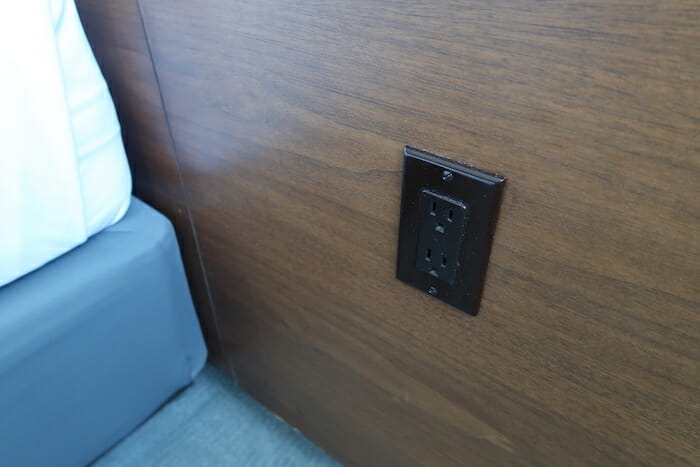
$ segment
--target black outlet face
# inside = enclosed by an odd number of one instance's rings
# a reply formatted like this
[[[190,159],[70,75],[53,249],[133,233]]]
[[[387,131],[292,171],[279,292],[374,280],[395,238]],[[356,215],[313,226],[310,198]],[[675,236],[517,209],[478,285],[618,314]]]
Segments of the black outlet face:
[[[429,274],[450,285],[454,284],[459,262],[459,255],[468,208],[464,203],[432,191],[423,189],[420,204],[418,243],[416,258],[416,267],[420,270]]]
[[[426,292],[472,315],[477,313],[483,287],[498,210],[505,178],[413,147],[406,147],[404,151],[404,168],[397,266],[397,278]]]

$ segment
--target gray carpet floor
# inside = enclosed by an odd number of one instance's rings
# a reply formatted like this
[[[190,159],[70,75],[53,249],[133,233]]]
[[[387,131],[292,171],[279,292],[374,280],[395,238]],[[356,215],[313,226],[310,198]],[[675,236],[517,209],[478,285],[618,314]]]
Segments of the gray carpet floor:
[[[317,446],[262,406],[251,397],[233,384],[213,367],[207,366],[191,385],[167,404],[131,434],[94,463],[95,467],[137,467],[141,466],[194,467],[250,466],[255,467],[281,466],[336,467],[341,466]]]

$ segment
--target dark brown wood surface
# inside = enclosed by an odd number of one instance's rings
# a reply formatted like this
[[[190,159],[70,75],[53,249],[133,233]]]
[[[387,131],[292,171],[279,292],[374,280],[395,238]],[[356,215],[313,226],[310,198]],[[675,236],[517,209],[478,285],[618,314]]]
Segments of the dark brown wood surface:
[[[144,29],[136,0],[78,0],[76,3],[89,40],[107,82],[116,105],[133,179],[134,194],[166,215],[174,224],[194,300],[206,339],[211,361],[219,366],[223,366],[223,361],[212,307],[198,249],[196,235],[189,215],[187,199],[179,172]]]
[[[342,461],[352,465],[680,465],[700,463],[700,183],[700,4],[695,0],[484,1],[309,1],[139,0],[208,276],[226,355],[245,389]],[[420,146],[508,176],[480,314],[470,317],[394,279],[399,207],[402,145]]]

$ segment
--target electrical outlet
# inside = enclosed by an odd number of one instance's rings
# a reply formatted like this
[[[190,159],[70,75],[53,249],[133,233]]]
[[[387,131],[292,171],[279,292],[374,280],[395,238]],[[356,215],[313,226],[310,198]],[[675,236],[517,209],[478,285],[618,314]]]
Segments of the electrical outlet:
[[[416,256],[416,267],[450,285],[454,283],[459,263],[459,254],[461,246],[464,226],[468,212],[468,206],[462,202],[429,190],[423,189],[420,204],[418,243],[418,250]]]
[[[486,273],[492,240],[505,178],[446,158],[427,151],[407,146],[404,150],[404,167],[397,265],[397,278],[472,315],[477,314]]]

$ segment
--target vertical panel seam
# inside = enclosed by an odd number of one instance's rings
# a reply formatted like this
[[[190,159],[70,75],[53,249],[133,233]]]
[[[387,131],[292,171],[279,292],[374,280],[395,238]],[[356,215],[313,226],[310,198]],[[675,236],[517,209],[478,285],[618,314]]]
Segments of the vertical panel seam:
[[[185,201],[185,206],[195,245],[197,256],[202,274],[208,301],[212,316],[220,352],[226,366],[233,379],[237,384],[237,379],[235,369],[228,362],[223,346],[223,342],[217,316],[208,276],[191,207],[191,203],[190,196],[185,183],[181,168],[176,144],[171,127],[169,118],[151,45],[151,41],[148,32],[142,6],[140,0],[134,0],[137,6],[138,11],[151,64],[166,125],[166,126],[172,149],[178,176]]]

